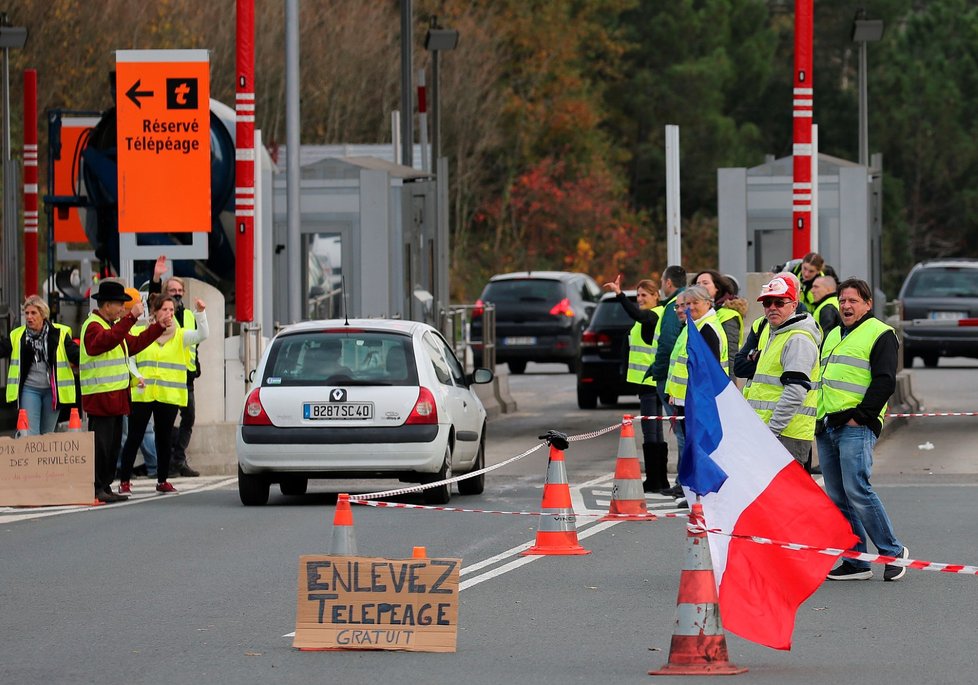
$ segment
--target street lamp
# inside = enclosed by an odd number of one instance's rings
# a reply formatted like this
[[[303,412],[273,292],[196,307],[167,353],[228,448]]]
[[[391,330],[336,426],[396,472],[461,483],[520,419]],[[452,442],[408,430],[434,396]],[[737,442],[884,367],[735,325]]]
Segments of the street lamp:
[[[431,25],[425,39],[425,48],[432,53],[432,137],[431,141],[432,149],[433,168],[437,169],[437,161],[440,156],[440,126],[439,73],[440,52],[456,49],[460,33],[456,30],[444,29],[437,24],[437,18],[432,16]]]
[[[853,23],[851,41],[859,44],[858,84],[859,110],[859,164],[865,166],[869,165],[868,138],[868,127],[867,46],[867,42],[876,42],[881,39],[884,31],[884,22],[880,20],[874,20],[866,19],[866,10],[861,8],[856,11]]]

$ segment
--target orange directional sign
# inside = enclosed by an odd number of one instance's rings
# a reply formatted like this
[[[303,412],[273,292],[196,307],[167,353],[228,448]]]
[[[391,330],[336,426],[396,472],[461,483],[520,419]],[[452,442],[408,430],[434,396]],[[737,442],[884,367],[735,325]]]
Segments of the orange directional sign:
[[[209,67],[207,51],[202,50],[119,50],[116,59],[116,81],[119,213],[119,231],[125,233],[148,232],[209,232],[211,224],[209,98]]]

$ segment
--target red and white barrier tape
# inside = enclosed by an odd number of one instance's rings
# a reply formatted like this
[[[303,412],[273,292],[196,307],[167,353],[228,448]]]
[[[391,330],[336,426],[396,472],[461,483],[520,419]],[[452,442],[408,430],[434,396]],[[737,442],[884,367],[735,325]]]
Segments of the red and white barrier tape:
[[[449,512],[474,513],[502,515],[531,516],[551,516],[554,512],[534,512],[490,510],[400,503],[359,499],[355,501],[351,495],[351,503],[381,508],[391,508],[412,509]],[[592,513],[575,513],[576,518],[619,518],[623,520],[644,521],[653,521],[665,518],[680,518],[685,519],[689,516],[688,512],[676,513],[647,514],[643,515],[627,514]]]
[[[957,564],[951,564],[910,559],[902,559],[884,555],[855,552],[856,551],[831,548],[823,548],[771,539],[763,537],[729,533],[718,529],[709,529],[691,521],[688,527],[694,532],[705,532],[749,541],[759,544],[776,546],[784,549],[798,551],[802,550],[815,552],[829,556],[860,560],[871,563],[897,566],[928,571],[978,576],[978,566]]]
[[[915,413],[889,413],[885,415],[888,418],[911,418],[934,417],[967,417],[978,416],[978,412],[917,412]],[[683,416],[632,416],[632,422],[636,422],[644,420],[671,421],[681,421],[686,418]]]

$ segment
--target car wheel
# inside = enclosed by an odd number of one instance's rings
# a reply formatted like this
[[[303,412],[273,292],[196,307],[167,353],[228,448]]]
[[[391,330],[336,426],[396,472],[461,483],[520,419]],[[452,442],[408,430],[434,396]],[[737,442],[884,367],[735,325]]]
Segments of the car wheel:
[[[910,352],[910,351],[905,349],[903,355],[903,363],[905,370],[913,367],[915,355]]]
[[[303,495],[307,492],[308,482],[307,478],[290,477],[281,481],[279,487],[282,494],[286,496],[298,496]]]
[[[446,483],[437,487],[423,490],[424,503],[428,505],[443,505],[449,503],[451,495],[451,483]],[[450,478],[452,473],[451,468],[451,449],[447,447],[442,469],[432,478],[428,477],[427,482],[434,482]]]
[[[523,374],[525,371],[527,363],[526,361],[509,361],[508,364],[510,372],[517,375]]]
[[[593,391],[579,384],[577,387],[577,404],[580,409],[595,409],[597,406],[597,394]]]
[[[577,373],[580,369],[580,357],[576,357],[567,363],[570,373]]]
[[[600,402],[604,405],[609,406],[617,405],[618,400],[618,396],[613,393],[606,393],[599,395]]]
[[[457,485],[461,495],[478,495],[483,493],[485,488],[485,472],[480,475],[458,481]],[[480,470],[485,468],[485,429],[483,429],[482,438],[480,442],[478,453],[472,470]]]
[[[244,506],[262,506],[267,504],[269,496],[269,480],[261,476],[245,474],[239,466],[238,469],[238,482],[239,496],[240,500]]]
[[[939,360],[939,354],[935,353],[929,353],[922,356],[923,362],[926,368],[934,368],[938,366]]]

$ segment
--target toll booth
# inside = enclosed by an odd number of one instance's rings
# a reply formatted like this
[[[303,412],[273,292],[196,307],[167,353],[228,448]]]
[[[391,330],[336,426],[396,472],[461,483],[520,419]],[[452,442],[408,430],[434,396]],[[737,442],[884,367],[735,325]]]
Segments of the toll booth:
[[[765,271],[792,258],[792,204],[793,157],[771,159],[753,168],[718,168],[719,271],[735,276],[743,285],[748,273]],[[813,230],[815,249],[836,271],[840,278],[857,277],[868,281],[876,294],[873,301],[881,307],[886,299],[880,289],[882,270],[881,248],[882,226],[882,157],[875,154],[869,167],[819,153],[817,180],[817,229]]]
[[[303,299],[300,309],[303,319],[354,317],[385,317],[417,320],[437,324],[439,311],[448,305],[448,251],[447,230],[438,231],[437,198],[441,184],[429,173],[373,156],[322,157],[309,162],[304,146],[300,177],[300,289]],[[280,159],[274,182],[274,229],[265,235],[267,253],[273,256],[261,265],[265,271],[266,297],[272,299],[264,325],[266,331],[274,331],[274,325],[289,323],[287,252],[287,192],[285,168]]]

